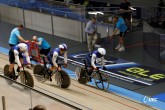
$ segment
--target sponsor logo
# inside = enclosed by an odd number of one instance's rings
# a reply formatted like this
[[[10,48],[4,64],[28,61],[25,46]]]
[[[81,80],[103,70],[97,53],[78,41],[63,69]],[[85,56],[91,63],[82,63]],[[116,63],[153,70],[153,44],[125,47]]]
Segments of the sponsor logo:
[[[130,67],[132,68],[128,68],[123,71],[118,71],[119,73],[124,74],[128,76],[132,76],[133,77],[142,79],[147,81],[151,81],[152,82],[154,80],[160,80],[165,78],[165,74],[159,73],[154,73],[154,74],[149,71],[151,70],[147,70],[139,67]]]
[[[147,104],[145,103],[157,102],[158,98],[153,98],[150,96],[145,96],[143,99],[143,103],[144,103]]]

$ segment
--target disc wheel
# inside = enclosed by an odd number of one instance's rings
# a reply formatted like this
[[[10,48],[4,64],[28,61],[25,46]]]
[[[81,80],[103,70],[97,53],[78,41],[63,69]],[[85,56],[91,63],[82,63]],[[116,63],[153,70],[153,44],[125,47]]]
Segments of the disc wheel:
[[[64,71],[63,70],[61,71],[56,73],[55,79],[57,83],[58,86],[62,88],[68,88],[70,86],[71,82],[69,75]]]
[[[5,65],[4,70],[4,76],[5,76],[9,78],[10,78],[9,69],[9,65]],[[11,81],[7,79],[5,79],[8,84],[13,84],[13,81]]]
[[[47,75],[46,69],[42,66],[38,64],[39,65],[35,65],[33,71],[34,75],[37,80],[37,81],[41,82],[45,82],[46,80],[46,73]]]
[[[27,71],[21,71],[20,76],[21,83],[22,83],[30,87],[33,87],[34,85],[34,81],[32,75]]]

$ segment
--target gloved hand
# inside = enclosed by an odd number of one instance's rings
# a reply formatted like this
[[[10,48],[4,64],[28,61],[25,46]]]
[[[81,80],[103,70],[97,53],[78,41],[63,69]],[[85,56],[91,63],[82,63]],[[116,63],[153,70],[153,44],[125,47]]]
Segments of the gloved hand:
[[[23,71],[24,70],[23,67],[19,67],[21,68],[18,70]]]
[[[106,67],[104,65],[102,69],[105,70],[106,70]]]
[[[56,68],[59,70],[57,71],[61,71],[62,70],[61,67]]]
[[[97,67],[95,68],[93,69],[95,70],[99,70],[99,68]]]
[[[64,66],[65,69],[67,67],[67,63],[65,63]]]

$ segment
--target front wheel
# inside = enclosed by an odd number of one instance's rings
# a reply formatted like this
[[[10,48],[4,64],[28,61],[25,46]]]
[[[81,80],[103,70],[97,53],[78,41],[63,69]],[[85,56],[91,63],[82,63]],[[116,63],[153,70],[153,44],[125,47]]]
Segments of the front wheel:
[[[20,76],[21,83],[22,83],[28,86],[33,87],[34,85],[34,81],[32,75],[27,71],[21,71]]]
[[[70,86],[71,82],[69,75],[64,71],[63,70],[61,71],[56,73],[55,78],[56,81],[58,86],[62,88],[68,88]]]
[[[94,81],[96,85],[99,89],[104,90],[108,89],[109,85],[109,80],[107,76],[105,74],[101,73],[95,73],[93,77],[94,79]]]

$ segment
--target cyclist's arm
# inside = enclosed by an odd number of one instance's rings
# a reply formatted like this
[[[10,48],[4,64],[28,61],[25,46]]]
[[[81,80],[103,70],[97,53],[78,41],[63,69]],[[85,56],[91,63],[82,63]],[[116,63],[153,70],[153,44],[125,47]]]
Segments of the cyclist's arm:
[[[67,64],[67,50],[64,54],[64,63]]]
[[[27,59],[28,64],[30,64],[30,58],[27,50],[24,54],[26,57],[26,61]]]
[[[22,67],[21,63],[19,59],[19,52],[16,50],[14,50],[15,61],[16,61],[19,67]]]
[[[58,66],[56,62],[58,55],[57,51],[56,53],[55,51],[53,54],[52,62],[55,67],[59,67]]]
[[[101,58],[101,65],[104,66],[105,66],[104,60],[104,56],[102,57]]]
[[[94,54],[92,54],[91,61],[91,63],[92,67],[97,68],[95,64],[96,59],[96,55]]]

